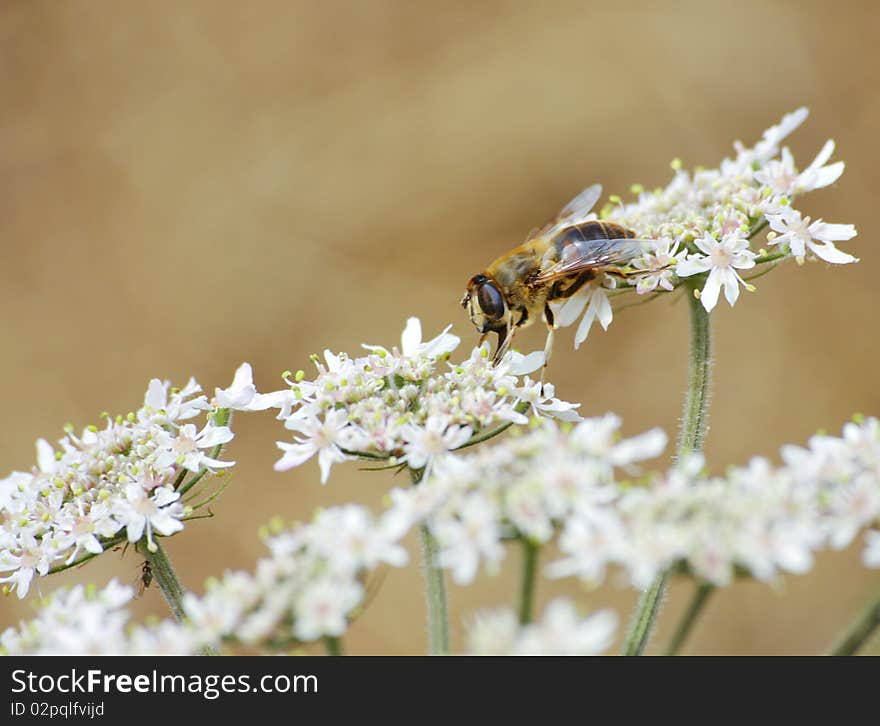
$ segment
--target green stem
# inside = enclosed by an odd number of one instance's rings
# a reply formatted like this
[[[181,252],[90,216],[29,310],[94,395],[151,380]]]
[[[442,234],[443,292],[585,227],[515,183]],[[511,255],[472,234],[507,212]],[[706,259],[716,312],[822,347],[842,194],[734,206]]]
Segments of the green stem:
[[[476,445],[501,434],[513,425],[511,421],[493,429],[478,433],[463,444],[453,450],[458,451]],[[524,401],[521,401],[515,405],[515,410],[519,413],[524,414],[530,409],[530,404]]]
[[[444,655],[449,653],[450,645],[445,578],[444,572],[438,563],[438,545],[427,524],[421,524],[419,528],[427,610],[429,645],[429,653],[433,655]],[[413,487],[420,483],[424,474],[424,469],[410,470]]]
[[[166,553],[159,541],[154,539],[155,552],[150,550],[145,540],[138,542],[135,549],[145,557],[151,568],[154,579],[157,581],[173,615],[178,622],[183,622],[186,616],[183,606],[184,589],[180,582]]]
[[[655,578],[654,582],[642,594],[630,622],[625,641],[621,653],[626,656],[637,656],[642,654],[652,632],[655,620],[661,606],[667,582],[668,573],[664,572]]]
[[[338,637],[325,636],[324,640],[325,648],[328,656],[340,656],[344,655],[341,639]]]
[[[850,626],[831,651],[831,655],[841,656],[855,654],[869,639],[880,623],[880,597],[878,595]]]
[[[700,583],[697,587],[692,598],[675,631],[665,651],[665,655],[676,655],[681,648],[706,604],[710,596],[714,591],[714,586],[708,583]]]
[[[111,538],[101,539],[100,541],[103,548],[102,552],[94,553],[88,553],[75,561],[68,563],[62,563],[51,568],[46,574],[55,574],[84,564],[88,561],[120,544],[126,540],[126,535],[124,529],[122,533]]]
[[[787,250],[788,249],[772,253],[768,253],[764,255],[760,255],[754,258],[755,266],[759,265],[782,260],[791,256],[790,252]]]
[[[422,549],[423,568],[425,580],[429,638],[429,653],[433,655],[444,655],[449,653],[449,636],[446,593],[444,573],[437,563],[438,550],[436,541],[427,526],[423,524],[419,527]]]
[[[711,334],[710,317],[694,294],[695,285],[689,285],[689,295],[691,327],[690,332],[690,353],[687,390],[681,432],[680,430],[677,457],[680,459],[690,453],[701,452],[707,428],[708,411],[711,380]],[[700,281],[706,281],[703,276]]]
[[[526,537],[522,539],[523,554],[522,577],[521,581],[519,623],[525,625],[531,623],[533,618],[533,609],[536,567],[539,551],[539,547]]]
[[[208,468],[203,468],[201,472],[194,476],[190,481],[185,484],[181,485],[182,476],[179,476],[175,486],[182,496],[187,492],[205,476],[208,471]],[[213,423],[217,426],[227,426],[231,420],[231,409],[219,408],[212,416]],[[209,457],[216,460],[222,452],[223,444],[217,444],[212,450]],[[185,469],[182,474],[186,471]]]
[[[690,353],[687,391],[677,453],[678,460],[689,454],[701,451],[707,427],[710,382],[711,378],[711,336],[710,317],[694,294],[698,284],[702,284],[706,278],[705,274],[687,280],[688,296],[690,311]],[[642,593],[632,619],[622,650],[623,655],[641,655],[649,641],[665,590],[667,581],[667,572],[657,576],[649,588]]]

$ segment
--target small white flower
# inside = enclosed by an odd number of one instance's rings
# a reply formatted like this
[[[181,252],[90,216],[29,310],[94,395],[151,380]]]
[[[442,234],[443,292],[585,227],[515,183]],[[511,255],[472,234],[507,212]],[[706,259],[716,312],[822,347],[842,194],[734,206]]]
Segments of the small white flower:
[[[350,612],[363,598],[363,587],[356,582],[326,579],[310,584],[296,601],[295,609],[296,613],[295,634],[302,641],[313,641],[325,636],[337,637],[342,635],[347,627],[347,617]]]
[[[723,287],[726,299],[731,306],[735,304],[739,294],[739,284],[746,284],[737,271],[754,267],[756,254],[748,249],[748,241],[740,232],[724,235],[720,242],[708,233],[694,242],[705,255],[692,255],[677,265],[676,274],[681,278],[709,271],[709,275],[699,299],[708,313],[716,306],[721,287]]]
[[[559,541],[559,547],[565,557],[550,564],[547,568],[547,572],[550,577],[561,577],[576,576],[589,583],[600,583],[604,577],[607,565],[625,551],[628,534],[615,512],[594,508],[585,508],[568,519]]]
[[[472,429],[468,426],[448,426],[446,421],[439,416],[433,416],[428,418],[422,426],[411,424],[406,427],[402,434],[405,439],[404,450],[407,462],[411,469],[420,469],[429,465],[433,460],[458,448],[466,443],[473,435]]]
[[[518,625],[515,614],[509,608],[477,613],[473,619],[468,630],[469,652],[480,655],[600,655],[611,646],[618,621],[617,615],[611,610],[601,611],[585,619],[580,616],[572,602],[564,598],[557,598],[548,605],[540,621],[522,627]]]
[[[593,324],[597,320],[605,331],[613,320],[613,313],[606,289],[599,284],[591,283],[584,286],[577,292],[556,308],[555,322],[558,327],[566,327],[574,322],[586,307],[586,310],[575,334],[575,350],[579,347],[587,338]]]
[[[316,553],[332,561],[337,571],[354,573],[362,569],[375,569],[381,562],[397,567],[403,566],[408,560],[406,550],[397,543],[398,533],[376,525],[371,515],[361,506],[349,505],[320,511],[311,527],[310,542]]]
[[[477,574],[481,557],[485,558],[490,566],[498,563],[504,557],[504,549],[501,543],[501,534],[498,509],[486,497],[475,494],[468,497],[460,508],[456,519],[441,519],[430,525],[441,547],[439,558],[440,565],[451,570],[454,581],[461,586],[471,583]]]
[[[526,537],[534,541],[543,543],[549,541],[554,532],[553,526],[540,488],[525,482],[511,488],[507,493],[505,501],[505,511],[513,525]]]
[[[476,655],[494,655],[507,654],[513,651],[520,632],[520,626],[516,615],[511,609],[499,609],[488,611],[479,611],[473,617],[468,627],[467,640],[469,653]]]
[[[460,342],[460,338],[448,332],[452,326],[447,326],[442,333],[430,341],[422,342],[422,331],[420,319],[412,317],[407,320],[406,326],[401,336],[401,348],[399,354],[395,351],[388,351],[383,347],[363,344],[363,348],[386,355],[399,355],[405,358],[413,358],[421,356],[431,358],[438,357],[451,352],[457,348]]]
[[[540,622],[526,627],[519,642],[515,647],[515,653],[523,655],[600,655],[611,646],[618,621],[617,615],[613,611],[603,610],[585,619],[580,617],[572,601],[559,597],[548,605]]]
[[[765,131],[760,142],[754,147],[753,156],[758,162],[763,163],[778,152],[780,142],[786,138],[804,122],[810,113],[806,107],[801,107],[785,115],[778,125],[772,126]]]
[[[253,382],[253,373],[251,365],[245,361],[236,371],[232,385],[225,389],[215,388],[215,400],[218,407],[244,411],[260,411],[272,408],[280,408],[286,404],[292,392],[283,390],[268,394],[260,394]]]
[[[582,418],[575,409],[579,408],[581,404],[576,404],[564,401],[554,397],[555,387],[549,383],[532,382],[527,376],[517,392],[521,401],[529,403],[532,411],[539,416],[547,416],[561,421],[574,422],[581,421]]]
[[[277,442],[277,446],[285,453],[274,465],[275,471],[285,471],[300,465],[317,453],[321,475],[321,484],[326,483],[333,464],[341,462],[348,458],[339,445],[343,438],[340,434],[346,428],[348,421],[344,411],[329,411],[323,421],[312,415],[300,416],[294,414],[286,420],[285,427],[301,435],[294,444],[283,442]]]
[[[797,172],[792,154],[787,147],[782,149],[781,160],[770,160],[764,168],[756,172],[755,179],[770,188],[777,195],[792,196],[828,186],[836,181],[843,173],[845,166],[842,161],[826,165],[835,148],[834,141],[828,140],[812,163],[801,173]]]
[[[0,572],[13,570],[11,575],[0,578],[0,582],[9,582],[12,590],[16,591],[18,598],[24,598],[35,575],[44,576],[48,573],[51,563],[57,555],[51,538],[46,537],[38,541],[31,532],[23,531],[19,535],[19,544],[15,549],[0,551]]]
[[[148,545],[153,546],[152,533],[154,529],[161,535],[168,536],[183,529],[183,523],[179,520],[183,515],[183,508],[178,502],[180,494],[169,487],[159,487],[150,494],[138,484],[130,484],[125,489],[125,499],[118,502],[113,513],[125,525],[128,542],[137,543],[146,534]]]
[[[76,560],[82,548],[92,554],[100,554],[104,549],[97,537],[110,538],[124,525],[113,518],[109,505],[105,502],[100,502],[91,506],[88,513],[69,511],[64,513],[58,520],[58,528],[62,534],[58,535],[63,547],[74,547],[66,561],[68,564]]]
[[[636,293],[643,294],[654,292],[659,287],[664,290],[671,291],[675,288],[673,282],[676,274],[676,265],[686,258],[687,251],[680,247],[679,243],[670,238],[657,240],[651,250],[635,261],[634,266],[640,271],[636,277]]]
[[[865,566],[871,568],[880,568],[880,533],[876,530],[871,530],[866,533],[865,538],[866,546],[861,555],[862,561]]]
[[[543,351],[535,351],[527,355],[523,355],[517,351],[509,350],[505,355],[500,365],[504,366],[512,376],[520,376],[532,373],[542,367],[545,361],[545,355]]]
[[[161,422],[173,422],[191,418],[203,411],[211,409],[204,395],[190,399],[193,394],[200,392],[202,387],[192,378],[184,388],[176,392],[170,392],[170,383],[152,379],[148,387],[144,400],[144,407],[138,412],[140,417],[145,420],[153,420]]]
[[[766,214],[771,229],[780,234],[770,242],[777,245],[788,244],[793,256],[802,262],[808,249],[818,257],[830,263],[841,264],[857,262],[858,259],[837,249],[833,242],[850,240],[857,234],[854,226],[849,224],[831,224],[818,220],[811,223],[809,217],[803,218],[797,210],[788,208],[779,214]]]
[[[210,421],[199,433],[193,424],[185,424],[179,427],[175,437],[163,431],[157,438],[165,450],[157,459],[157,467],[162,468],[178,465],[194,473],[200,472],[203,467],[211,469],[232,467],[235,462],[218,460],[207,455],[202,449],[210,449],[229,442],[235,436],[227,426],[216,426]]]

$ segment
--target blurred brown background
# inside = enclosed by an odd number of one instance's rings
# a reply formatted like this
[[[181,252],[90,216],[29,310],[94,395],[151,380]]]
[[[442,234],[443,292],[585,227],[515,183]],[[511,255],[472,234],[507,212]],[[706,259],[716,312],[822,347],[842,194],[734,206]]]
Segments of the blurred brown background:
[[[803,168],[831,135],[848,170],[835,189],[817,192],[802,204],[809,213],[857,225],[861,235],[845,248],[863,258],[858,266],[787,265],[766,277],[730,311],[723,301],[715,314],[715,388],[707,453],[716,472],[756,454],[774,455],[783,442],[802,442],[819,427],[836,432],[853,411],[879,414],[876,243],[879,13],[871,2],[836,5],[797,2],[657,3],[159,2],[4,0],[0,5],[0,330],[5,341],[0,367],[6,424],[0,445],[0,471],[31,466],[36,437],[57,438],[64,422],[93,423],[101,412],[136,408],[150,376],[225,386],[242,359],[253,363],[261,390],[278,388],[280,371],[308,366],[307,354],[325,348],[356,351],[361,342],[394,345],[408,315],[419,315],[430,335],[451,321],[467,345],[477,337],[458,305],[465,281],[589,183],[602,182],[609,193],[668,181],[670,158],[714,166],[738,137],[751,144],[786,112],[807,104],[813,115],[790,143]],[[273,515],[308,518],[315,507],[354,500],[378,505],[391,477],[339,466],[322,489],[314,462],[284,475],[271,471],[282,430],[269,414],[236,418],[235,481],[215,506],[216,518],[191,524],[168,544],[183,580],[194,587],[225,568],[250,568],[263,551],[255,530]],[[570,330],[561,334],[551,374],[562,398],[583,401],[585,413],[617,411],[630,435],[658,424],[675,436],[686,370],[687,306],[661,301],[623,313],[575,354]],[[851,551],[824,555],[810,576],[787,578],[780,588],[739,584],[715,597],[686,650],[705,653],[822,653],[880,583]],[[405,571],[390,571],[376,600],[345,640],[356,653],[419,653],[425,646],[420,575],[415,562]],[[478,607],[503,604],[515,594],[519,552],[512,552],[502,575],[451,595],[457,647],[461,618]],[[590,594],[570,581],[540,584],[539,605],[560,592],[578,596],[588,608],[611,604],[626,619],[636,594],[612,583]],[[112,554],[77,572],[42,582],[44,593],[67,580],[136,580],[139,561]],[[655,646],[668,634],[691,589],[681,582],[671,590]],[[0,602],[0,626],[29,614],[29,602]],[[165,613],[153,587],[138,604],[139,612]],[[537,329],[519,341],[525,349],[543,344]]]

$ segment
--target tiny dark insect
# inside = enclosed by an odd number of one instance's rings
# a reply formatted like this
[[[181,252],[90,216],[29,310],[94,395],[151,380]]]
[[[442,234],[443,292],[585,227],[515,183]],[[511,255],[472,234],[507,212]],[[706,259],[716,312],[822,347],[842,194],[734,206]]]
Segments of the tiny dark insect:
[[[149,562],[145,560],[142,565],[140,574],[138,578],[138,587],[137,598],[142,597],[147,588],[149,588],[153,580],[153,573],[152,568]]]

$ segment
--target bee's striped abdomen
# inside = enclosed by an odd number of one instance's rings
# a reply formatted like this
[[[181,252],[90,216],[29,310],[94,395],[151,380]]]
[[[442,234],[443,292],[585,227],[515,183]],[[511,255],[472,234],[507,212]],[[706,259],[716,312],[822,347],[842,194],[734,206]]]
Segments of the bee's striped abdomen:
[[[635,238],[635,232],[615,223],[595,220],[564,229],[553,241],[560,259],[564,259],[566,248],[573,243],[583,250],[585,242]]]

